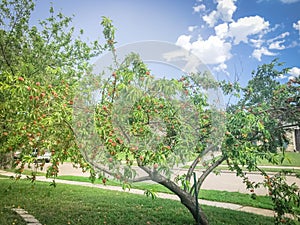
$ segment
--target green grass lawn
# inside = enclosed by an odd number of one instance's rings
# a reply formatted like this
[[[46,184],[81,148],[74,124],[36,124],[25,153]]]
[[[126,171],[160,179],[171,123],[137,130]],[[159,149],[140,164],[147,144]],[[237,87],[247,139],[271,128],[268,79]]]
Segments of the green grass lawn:
[[[273,166],[277,167],[278,166],[291,167],[291,169],[284,169],[284,170],[300,175],[300,169],[293,169],[293,167],[300,167],[300,153],[296,152],[286,152],[285,155],[285,160],[281,163],[283,164],[276,165],[272,164],[266,160],[261,160],[258,162],[258,166]],[[278,168],[265,168],[263,169],[267,172],[278,172],[283,170],[279,168]],[[218,169],[223,170],[228,170],[228,167],[226,162],[223,162],[222,164],[218,166]],[[195,168],[199,169],[204,169],[204,167],[200,165]],[[183,167],[185,168],[189,168],[189,166],[187,165]]]
[[[273,209],[272,201],[269,196],[256,196],[256,199],[251,198],[251,194],[244,194],[236,192],[221,191],[213,190],[201,190],[199,194],[199,198],[202,199],[213,201],[226,202],[238,204],[245,206],[249,206],[268,209]],[[143,182],[138,183],[133,183],[131,187],[132,188],[144,190],[150,190],[158,192],[173,194],[172,192],[163,186],[158,184],[151,184]],[[85,182],[91,182],[88,177],[72,176],[59,176],[58,179]],[[120,182],[113,180],[108,180],[107,185],[117,186],[121,186]],[[95,183],[102,184],[101,180],[96,180]]]
[[[300,167],[300,153],[296,152],[286,152],[285,154],[285,158],[286,158],[283,162],[283,163],[279,165],[283,166]],[[274,165],[270,163],[265,160],[263,160],[259,162],[259,165],[264,166],[270,166]]]
[[[141,225],[145,224],[162,225],[175,225],[194,224],[193,219],[187,209],[177,201],[165,199],[157,199],[153,200],[144,196],[86,187],[60,184],[55,188],[49,186],[49,183],[38,182],[32,184],[25,180],[20,180],[15,183],[11,180],[7,179],[0,179],[0,224],[4,225],[19,224],[23,224],[17,214],[11,212],[9,208],[16,207],[21,207],[37,218],[42,224],[53,225],[63,224],[90,225],[98,224],[117,225]],[[247,213],[212,207],[205,206],[203,208],[209,219],[211,225],[246,225],[250,224],[263,225],[269,225],[273,224],[273,218],[265,217]]]

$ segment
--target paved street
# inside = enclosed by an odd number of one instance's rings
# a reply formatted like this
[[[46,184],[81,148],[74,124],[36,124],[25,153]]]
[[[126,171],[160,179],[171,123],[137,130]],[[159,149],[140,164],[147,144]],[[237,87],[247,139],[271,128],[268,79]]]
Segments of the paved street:
[[[223,190],[232,192],[251,193],[245,187],[245,185],[240,177],[236,177],[235,173],[229,172],[223,172],[219,175],[215,175],[217,174],[212,173],[207,177],[203,184],[202,188],[212,190]],[[81,169],[77,169],[73,167],[71,163],[65,163],[62,165],[60,165],[60,175],[67,175],[84,176],[88,177],[90,173],[82,173]],[[250,180],[257,182],[262,180],[262,178],[259,174],[251,173],[249,176]],[[287,178],[288,183],[296,183],[300,187],[300,180],[293,176]],[[267,190],[263,188],[255,189],[255,193],[259,195],[263,195],[267,194]],[[175,171],[174,176],[185,173],[186,170],[180,169]]]

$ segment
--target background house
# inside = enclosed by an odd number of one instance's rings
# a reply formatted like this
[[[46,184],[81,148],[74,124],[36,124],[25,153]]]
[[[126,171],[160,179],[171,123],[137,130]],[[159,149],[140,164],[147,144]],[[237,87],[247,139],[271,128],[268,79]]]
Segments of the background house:
[[[300,128],[298,127],[294,127],[292,130],[287,133],[288,138],[290,141],[289,145],[287,147],[287,151],[289,151],[300,152]]]

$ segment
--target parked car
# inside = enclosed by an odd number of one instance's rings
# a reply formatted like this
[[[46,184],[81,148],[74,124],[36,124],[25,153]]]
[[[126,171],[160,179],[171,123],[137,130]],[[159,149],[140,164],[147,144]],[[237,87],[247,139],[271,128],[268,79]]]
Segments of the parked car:
[[[51,158],[51,153],[47,151],[43,152],[43,154],[40,154],[39,150],[38,149],[34,149],[31,154],[31,156],[36,158],[36,161],[44,161],[48,163],[50,162]],[[21,151],[18,151],[14,152],[14,156],[13,154],[14,159],[20,159],[21,157],[22,152]]]
[[[14,152],[13,156],[15,160],[16,159],[20,159],[21,155],[21,151],[18,151]]]
[[[39,150],[38,149],[34,149],[32,153],[32,156],[37,158],[35,159],[38,161],[44,161],[48,163],[50,162],[51,158],[51,153],[47,151],[43,152],[43,154],[39,154]]]

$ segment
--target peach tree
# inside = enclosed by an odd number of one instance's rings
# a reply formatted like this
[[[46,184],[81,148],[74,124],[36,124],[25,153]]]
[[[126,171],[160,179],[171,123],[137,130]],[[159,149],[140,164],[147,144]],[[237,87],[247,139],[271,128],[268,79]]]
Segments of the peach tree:
[[[198,224],[209,224],[209,220],[195,198],[207,176],[216,169],[221,163],[226,162],[231,170],[241,177],[250,192],[262,185],[269,189],[276,213],[275,224],[287,223],[292,224],[297,220],[296,214],[299,203],[299,188],[293,184],[288,186],[282,173],[271,177],[257,165],[260,160],[266,160],[274,164],[280,164],[284,158],[285,147],[288,142],[286,135],[288,129],[299,124],[299,77],[292,79],[286,83],[280,82],[279,78],[287,74],[289,69],[281,69],[282,65],[276,60],[258,67],[246,86],[242,87],[236,82],[215,81],[208,70],[185,73],[179,79],[157,77],[151,72],[147,65],[138,54],[132,53],[126,55],[120,60],[116,47],[114,28],[110,19],[103,18],[102,24],[106,26],[104,32],[108,47],[112,54],[111,66],[102,70],[100,74],[92,73],[86,74],[80,82],[74,106],[73,126],[78,144],[84,157],[99,174],[105,184],[108,178],[120,179],[126,189],[132,182],[153,181],[166,187],[179,197],[181,202],[191,213]],[[237,100],[225,108],[216,106],[221,103],[219,95],[213,105],[209,98],[210,93],[219,93],[221,89],[225,95],[234,95]],[[247,178],[247,171],[259,171],[264,178],[264,182],[256,183]],[[177,175],[174,170],[188,164],[188,169]],[[198,171],[196,181],[193,181],[193,174]],[[294,215],[294,217],[286,217],[287,213]],[[205,171],[199,172],[199,166]]]

